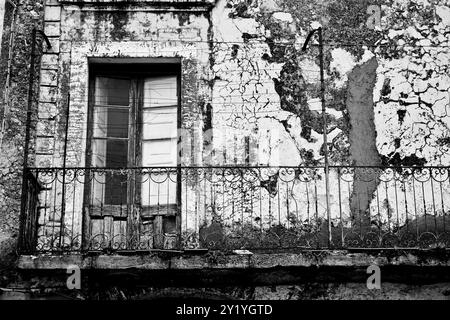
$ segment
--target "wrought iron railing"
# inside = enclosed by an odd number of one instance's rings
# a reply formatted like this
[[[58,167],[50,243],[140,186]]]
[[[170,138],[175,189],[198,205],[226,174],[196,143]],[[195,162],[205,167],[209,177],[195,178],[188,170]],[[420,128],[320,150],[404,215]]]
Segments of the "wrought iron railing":
[[[42,187],[39,182],[31,172],[27,170],[25,180],[25,194],[22,195],[22,206],[24,213],[21,217],[21,225],[19,241],[20,249],[25,252],[33,252],[37,246],[39,223],[39,202],[38,197],[42,189]]]
[[[27,196],[28,200],[23,228],[22,252],[122,251],[147,252],[153,249],[254,249],[307,248],[448,248],[450,243],[450,168],[445,167],[330,167],[329,177],[330,185],[328,195],[325,186],[325,169],[320,167],[175,167],[171,168],[131,168],[125,169],[79,168],[62,169],[58,168],[29,169],[28,193],[39,194],[39,198]],[[329,201],[329,213],[326,204],[327,196]]]

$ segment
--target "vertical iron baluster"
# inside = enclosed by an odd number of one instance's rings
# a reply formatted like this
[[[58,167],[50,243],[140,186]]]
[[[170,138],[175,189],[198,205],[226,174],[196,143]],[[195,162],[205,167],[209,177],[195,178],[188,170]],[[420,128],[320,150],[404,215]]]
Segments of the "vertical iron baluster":
[[[215,172],[215,171],[212,167],[211,170],[211,176],[210,187],[211,209],[213,210],[211,210],[213,214],[216,214],[216,206],[215,199],[216,195],[214,178]]]
[[[152,207],[151,194],[151,186],[152,174],[152,170],[150,167],[148,170],[148,206],[149,214],[151,214]],[[154,232],[152,229],[151,235],[153,238]]]
[[[223,217],[221,218],[225,219],[226,215],[226,210],[225,203],[226,205],[225,198],[225,189],[226,191],[225,182],[225,168],[222,168],[222,178],[221,176],[222,184],[222,213]]]
[[[105,183],[101,183],[101,198],[100,196],[101,201],[100,208],[102,218],[103,216],[104,206],[106,201],[105,186],[108,182],[107,183],[108,174],[106,170],[103,170],[103,172],[99,172],[100,175],[103,174],[105,181]]]
[[[405,206],[405,213],[406,231],[407,229],[406,233],[410,232],[409,231],[409,221],[408,212],[407,199],[407,195],[406,197],[407,191],[405,182],[405,178],[403,178],[403,183],[402,181],[403,187],[404,196]]]
[[[287,180],[286,183],[286,204],[287,220],[287,224],[289,228],[290,226],[290,211],[289,200],[290,194]],[[280,198],[278,195],[279,209],[278,207],[279,212],[281,211],[280,206]],[[278,193],[279,195],[279,191],[278,189]],[[298,216],[297,217],[298,219]]]
[[[349,213],[351,218],[350,219],[350,230],[352,231],[354,227],[354,221],[353,216],[351,210],[352,210],[351,205],[351,197],[352,193],[351,190],[351,186],[350,181],[347,181],[347,188],[349,203],[350,212]]]
[[[341,169],[339,168],[337,168],[338,178],[338,194],[339,208],[339,212],[341,231],[341,247],[344,247],[344,228],[342,216],[342,204],[341,185]]]
[[[166,213],[169,214],[170,206],[170,187],[171,181],[170,177],[171,169],[167,169],[167,175],[166,179],[167,183],[167,200],[166,198],[167,204]]]
[[[75,236],[74,238],[74,225],[75,219],[76,195],[76,172],[74,169],[73,174],[75,175],[71,178],[73,178],[73,185],[72,210],[72,218],[71,235],[70,244],[72,251],[73,249]]]
[[[269,189],[268,191],[268,204],[269,220],[269,228],[273,227],[272,226],[273,221],[272,206],[272,199]],[[270,187],[267,188],[270,189]]]
[[[361,196],[360,198],[361,193],[357,191],[357,196],[358,210],[359,228],[359,235],[361,240],[363,237],[363,229],[362,231],[363,225],[363,213],[362,215],[360,210],[361,206]]]
[[[250,190],[250,215],[249,220],[250,218],[250,224],[253,231],[253,214],[254,206],[253,208],[254,189],[254,185],[252,182]],[[252,176],[254,173],[254,169],[250,169]]]
[[[187,170],[187,173],[185,173],[185,193],[185,231],[187,234],[188,230],[188,218],[189,214],[188,209],[188,176],[189,174]]]
[[[309,225],[311,223],[310,216],[310,205],[309,188],[309,181],[307,180],[305,180],[305,184],[307,203],[307,220]]]
[[[277,180],[277,197],[278,219],[278,225],[282,226],[281,219],[281,215],[280,198],[280,185],[281,181],[280,176],[278,176]],[[286,190],[286,198],[288,198],[289,194],[288,196],[287,188]],[[288,213],[289,215],[289,210]]]
[[[295,198],[292,190],[292,196],[295,202],[296,217],[297,217],[298,222],[300,222],[299,202],[299,197]],[[294,180],[293,182],[295,186],[295,180],[298,179],[298,185],[299,191],[301,186],[300,180],[297,176],[297,172],[299,171],[295,171],[294,174]]]
[[[198,219],[198,203],[199,199],[197,197],[197,191],[194,190],[195,194],[195,203],[194,207],[195,211],[194,222],[194,231],[199,237]],[[198,173],[196,169],[195,170],[195,176],[194,174],[197,183],[198,181]]]
[[[159,217],[160,213],[160,191],[161,185],[160,181],[155,182],[157,183],[157,214]],[[161,174],[160,170],[159,169],[157,175],[160,175]]]
[[[315,222],[318,223],[318,201],[317,184],[317,172],[314,171],[314,176],[313,174],[314,180],[314,190],[315,208]]]
[[[388,188],[388,183],[386,180],[384,184],[385,186],[385,190],[386,202],[387,216],[388,220],[387,223],[388,229],[388,233],[392,232],[391,231],[391,211],[391,206],[389,201]]]
[[[57,249],[53,246],[55,246],[56,238],[57,240],[55,229],[56,220],[57,202],[57,174],[58,170],[54,169],[56,170],[52,170],[52,173],[54,173],[53,182],[54,187],[51,189],[54,190],[53,195],[53,213],[52,230],[52,234],[51,251],[53,251]]]
[[[51,209],[50,207],[50,211],[48,214],[48,221],[46,220],[47,214],[47,210],[49,205],[49,201],[51,200],[48,199],[49,195],[49,191],[48,193],[49,188],[46,181],[44,188],[45,188],[44,205],[44,241],[47,241],[48,239],[48,232],[47,223],[49,224],[51,223],[51,219],[50,215],[51,213]],[[52,236],[51,233],[50,236]],[[45,246],[42,247],[45,248]]]
[[[426,232],[428,232],[427,217],[426,206],[425,195],[424,186],[424,182],[422,181],[421,180],[422,197],[423,206],[424,212],[425,231]]]
[[[368,204],[369,205],[368,212],[369,210],[368,222],[369,224],[368,229],[369,227],[368,232],[371,232],[372,227],[371,224],[371,212],[370,208],[371,202],[370,200]],[[371,195],[369,190],[369,186],[367,182],[365,185],[366,189],[367,199],[371,199]]]
[[[261,237],[263,234],[263,224],[262,207],[262,188],[263,187],[259,186],[259,190],[260,206],[259,204],[260,210],[260,227]],[[260,181],[262,177],[261,174],[261,169],[258,169],[259,173]]]
[[[444,207],[443,201],[442,184],[441,185],[441,190],[442,202],[443,218],[443,234],[447,233],[446,232],[446,213]],[[447,172],[449,184],[450,184],[450,173],[449,171],[450,169],[447,169]]]
[[[429,169],[430,173],[430,182],[431,186],[432,202],[433,206],[434,218],[435,232],[438,232],[437,231],[436,209],[435,202],[434,189],[433,178],[432,169]],[[434,234],[436,235],[438,233]]]
[[[89,243],[83,243],[83,249],[87,248],[88,251],[92,248],[93,230],[93,223],[92,219],[88,219],[87,217],[83,216],[83,224],[87,221],[89,221],[87,225],[87,230],[88,230],[87,234],[83,236],[83,241],[87,241]],[[88,209],[85,215],[90,215],[92,208],[94,207],[93,204],[95,193],[95,172],[89,171],[88,172],[91,186],[89,189],[89,198]],[[84,229],[84,224],[83,227]]]
[[[381,241],[382,237],[382,221],[380,209],[379,193],[379,189],[377,186],[376,190],[377,206],[378,221],[379,225],[378,224],[379,234],[379,238]],[[379,178],[377,174],[376,177],[376,185],[379,186]]]
[[[241,232],[245,231],[244,230],[244,208],[245,194],[244,196],[245,190],[243,174],[243,169],[241,168],[239,168],[241,185]]]
[[[415,183],[414,170],[413,172],[413,192],[414,206],[416,222],[416,241],[420,240],[419,239],[419,233],[418,218],[417,209],[416,196],[415,187]]]
[[[398,201],[397,190],[397,180],[394,172],[394,185],[395,199],[396,209],[397,231],[399,227],[400,226],[399,217]]]

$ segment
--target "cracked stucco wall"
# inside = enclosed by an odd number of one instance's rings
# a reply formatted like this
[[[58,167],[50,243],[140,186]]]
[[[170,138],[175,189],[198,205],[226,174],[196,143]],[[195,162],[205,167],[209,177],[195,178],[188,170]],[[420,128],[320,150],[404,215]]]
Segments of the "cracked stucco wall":
[[[379,48],[380,65],[375,93],[376,109],[377,144],[380,153],[385,157],[388,163],[397,164],[412,162],[417,162],[432,165],[448,165],[449,161],[448,154],[449,119],[448,115],[449,101],[450,79],[448,75],[450,54],[449,53],[450,10],[448,1],[439,1],[436,5],[432,5],[427,1],[419,1],[408,4],[396,0],[391,8],[386,7],[386,23],[393,26],[384,36],[381,45],[385,40],[398,43],[397,50],[388,46]]]
[[[317,164],[323,162],[322,129],[319,95],[319,70],[317,52],[314,48],[305,53],[300,50],[307,34],[315,24],[325,27],[325,58],[329,144],[332,164],[352,164],[355,159],[351,153],[349,137],[351,128],[349,121],[352,110],[347,99],[348,75],[357,66],[373,57],[378,65],[371,73],[377,80],[367,89],[372,90],[375,118],[375,132],[368,133],[367,142],[376,136],[376,148],[369,154],[378,153],[385,164],[448,164],[447,156],[448,138],[447,117],[449,81],[448,76],[448,20],[449,10],[447,1],[377,1],[381,9],[381,28],[373,30],[366,27],[368,1],[298,1],[282,0],[218,1],[214,13],[215,40],[227,42],[217,45],[214,69],[215,103],[223,105],[217,108],[216,123],[235,128],[253,128],[253,132],[269,129],[281,131],[280,143],[290,146],[282,151],[285,164]],[[367,159],[358,159],[359,165],[374,164]],[[363,120],[373,123],[372,115]],[[219,114],[223,107],[225,115]]]

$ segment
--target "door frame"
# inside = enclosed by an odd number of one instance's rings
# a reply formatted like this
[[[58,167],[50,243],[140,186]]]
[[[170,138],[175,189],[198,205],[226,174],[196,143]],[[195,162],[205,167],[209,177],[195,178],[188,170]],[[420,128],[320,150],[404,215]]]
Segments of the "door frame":
[[[129,141],[128,168],[133,169],[128,181],[136,183],[128,183],[127,192],[127,211],[133,213],[127,215],[127,240],[132,236],[140,233],[141,220],[138,197],[139,183],[137,179],[137,170],[141,167],[136,165],[142,158],[140,135],[142,130],[141,125],[136,125],[142,117],[143,97],[143,79],[154,76],[164,76],[177,75],[177,83],[178,104],[177,113],[177,158],[176,209],[175,221],[177,236],[177,247],[181,246],[181,202],[182,188],[180,146],[180,133],[181,123],[182,81],[181,58],[171,58],[131,59],[115,59],[107,58],[103,60],[95,59],[89,66],[88,102],[87,117],[88,121],[87,130],[85,166],[86,170],[85,176],[89,178],[84,184],[82,219],[82,251],[90,250],[90,243],[92,234],[90,208],[92,185],[92,151],[95,87],[95,78],[101,76],[116,78],[127,78],[131,80],[130,91],[136,90],[135,94],[130,96],[130,100],[133,99],[137,100],[130,107],[130,121],[134,118],[135,122],[130,123],[130,132],[133,136]],[[155,225],[163,232],[162,216],[155,216]],[[130,166],[130,150],[133,158],[132,166]]]

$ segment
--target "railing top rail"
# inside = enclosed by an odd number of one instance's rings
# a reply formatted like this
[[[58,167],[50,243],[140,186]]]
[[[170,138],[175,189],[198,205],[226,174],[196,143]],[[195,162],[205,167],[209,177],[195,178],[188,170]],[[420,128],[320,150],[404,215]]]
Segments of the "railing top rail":
[[[325,166],[262,166],[229,165],[222,165],[218,166],[169,166],[147,167],[65,167],[67,168],[59,167],[30,167],[27,169],[31,171],[48,170],[131,170],[154,169],[228,169],[312,169],[325,168]],[[372,166],[350,165],[330,165],[329,168],[334,168],[338,169],[343,168],[350,168],[395,169],[450,169],[450,166]]]

